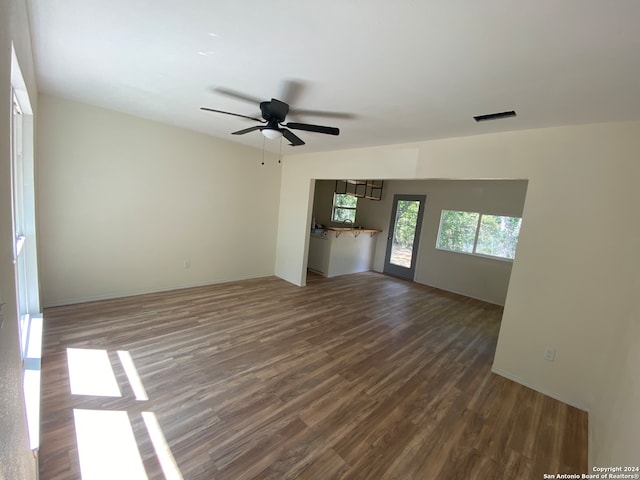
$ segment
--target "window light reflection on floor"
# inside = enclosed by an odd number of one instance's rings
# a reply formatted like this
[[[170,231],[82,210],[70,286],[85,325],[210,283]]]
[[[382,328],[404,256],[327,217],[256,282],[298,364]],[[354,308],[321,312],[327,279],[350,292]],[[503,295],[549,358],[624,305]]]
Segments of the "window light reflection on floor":
[[[149,480],[147,475],[137,445],[127,411],[91,410],[73,409],[79,458],[82,480],[112,480],[116,479],[139,480]]]
[[[82,480],[102,480],[120,478],[130,480],[144,480],[148,479],[140,454],[128,412],[124,411],[73,409]],[[75,395],[87,395],[121,397],[120,390],[107,350],[67,348],[67,355],[71,393]],[[166,480],[184,480],[166,440],[156,416],[154,412],[141,412],[142,418],[145,425]],[[119,350],[117,354],[137,401],[147,401],[148,397],[129,351]]]
[[[128,351],[117,351],[118,356],[123,366],[125,373],[134,393],[136,400],[143,401],[149,400],[145,390],[137,370],[134,364],[131,356]]]
[[[155,414],[152,412],[142,412],[142,416],[150,437],[162,469],[165,476],[166,480],[184,480],[164,436]]]
[[[121,393],[107,352],[107,350],[67,348],[67,355],[71,393],[77,395],[105,396],[110,397],[121,397]]]

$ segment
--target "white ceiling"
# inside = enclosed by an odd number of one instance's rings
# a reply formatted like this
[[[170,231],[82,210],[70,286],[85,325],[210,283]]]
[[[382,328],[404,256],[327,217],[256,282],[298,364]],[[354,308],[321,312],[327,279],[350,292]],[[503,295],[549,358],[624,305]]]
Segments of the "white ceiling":
[[[225,88],[264,100],[280,98],[295,108],[354,114],[350,119],[300,115],[287,120],[340,127],[340,137],[296,131],[308,145],[283,148],[283,153],[320,151],[568,124],[640,119],[640,0],[261,0],[29,0],[38,82],[41,91],[259,147],[263,138],[258,132],[232,137],[230,132],[255,125],[249,120],[199,110],[203,106],[259,117],[259,107],[221,94],[215,88]],[[476,124],[472,116],[515,109],[518,117]],[[266,141],[274,151],[280,141]],[[290,85],[303,85],[293,92]]]

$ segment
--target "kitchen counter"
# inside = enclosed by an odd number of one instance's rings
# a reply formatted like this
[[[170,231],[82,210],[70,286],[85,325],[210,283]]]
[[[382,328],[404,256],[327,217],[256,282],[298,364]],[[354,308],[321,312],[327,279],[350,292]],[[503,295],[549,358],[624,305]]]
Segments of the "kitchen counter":
[[[331,277],[353,273],[362,272],[371,270],[372,266],[374,247],[374,235],[382,231],[377,229],[350,227],[327,227],[323,229],[315,229],[311,231],[308,259],[308,269],[327,277]]]
[[[351,232],[355,235],[360,235],[358,234],[364,233],[373,234],[381,232],[383,230],[358,227],[326,227],[325,230],[336,232],[337,237],[338,235],[344,232]]]

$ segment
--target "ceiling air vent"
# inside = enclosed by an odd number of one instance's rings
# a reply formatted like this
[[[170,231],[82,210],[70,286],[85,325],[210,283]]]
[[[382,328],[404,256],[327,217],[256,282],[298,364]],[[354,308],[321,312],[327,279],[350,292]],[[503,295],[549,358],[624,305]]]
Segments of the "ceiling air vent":
[[[516,112],[512,110],[503,112],[488,114],[476,116],[472,117],[478,122],[492,120],[494,120],[516,116]]]

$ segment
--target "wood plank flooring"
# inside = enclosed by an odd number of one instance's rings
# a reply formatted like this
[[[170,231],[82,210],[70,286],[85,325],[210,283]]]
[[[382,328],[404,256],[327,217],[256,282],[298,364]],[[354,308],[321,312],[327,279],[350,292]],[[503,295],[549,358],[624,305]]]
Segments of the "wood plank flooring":
[[[42,480],[81,479],[72,409],[127,411],[148,478],[165,479],[141,413],[154,412],[184,480],[312,479],[317,480],[346,479],[398,480],[413,479],[541,479],[544,473],[587,473],[587,414],[491,373],[502,308],[372,272],[328,279],[310,274],[307,288],[298,288],[274,277],[49,309],[45,313],[40,471]],[[70,394],[66,348],[105,349],[122,392],[120,399]],[[129,351],[149,399],[137,401],[116,351]]]

